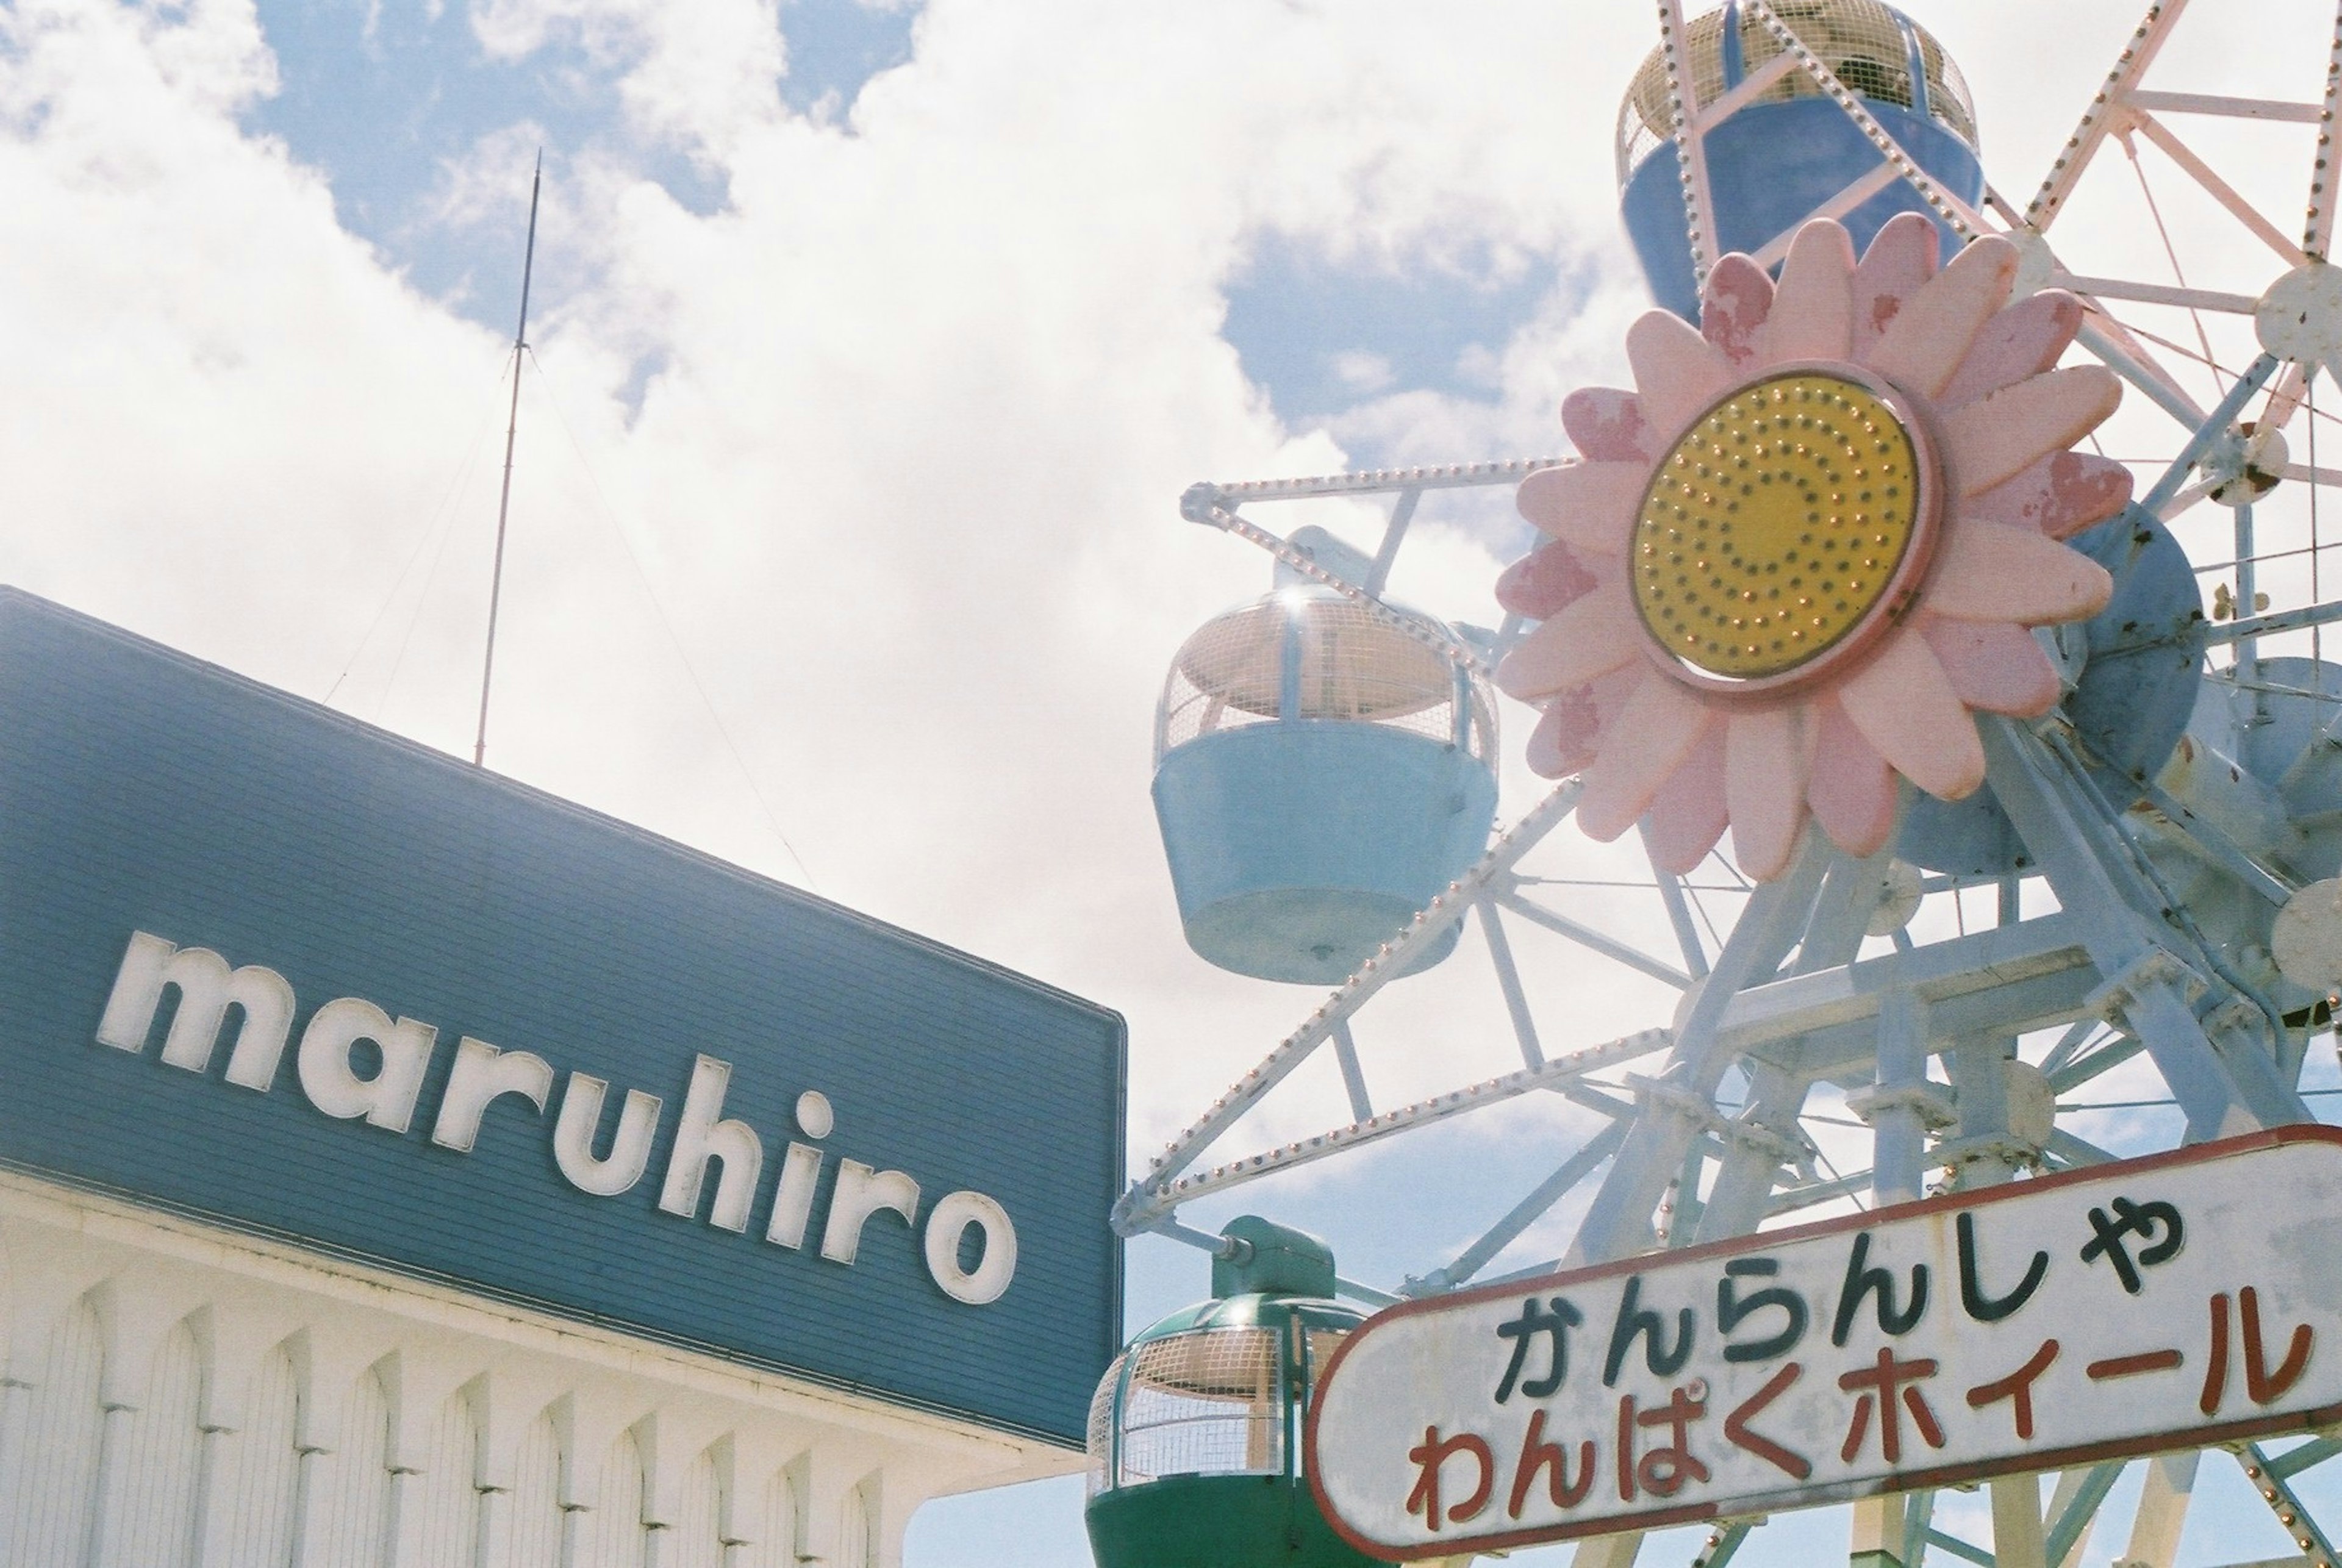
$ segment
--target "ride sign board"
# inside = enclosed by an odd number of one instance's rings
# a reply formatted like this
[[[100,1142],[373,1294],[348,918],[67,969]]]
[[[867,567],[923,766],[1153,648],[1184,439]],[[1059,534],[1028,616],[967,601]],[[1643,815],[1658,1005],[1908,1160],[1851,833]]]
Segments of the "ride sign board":
[[[1321,1506],[1352,1544],[1386,1559],[1436,1556],[1748,1513],[2318,1426],[2342,1419],[2342,1128],[2294,1127],[1784,1231],[1397,1306],[1371,1320],[1339,1348],[1308,1419],[1306,1464]]]

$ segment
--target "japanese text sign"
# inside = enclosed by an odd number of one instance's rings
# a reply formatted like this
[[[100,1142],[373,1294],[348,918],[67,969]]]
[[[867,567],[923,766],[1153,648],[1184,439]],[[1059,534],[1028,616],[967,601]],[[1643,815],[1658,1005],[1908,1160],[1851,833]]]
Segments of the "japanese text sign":
[[[1811,1225],[1402,1305],[1373,1318],[1340,1348],[1309,1415],[1308,1468],[1322,1507],[1351,1543],[1379,1557],[1425,1557],[1753,1513],[2327,1424],[2342,1414],[2342,1129],[2296,1127]]]

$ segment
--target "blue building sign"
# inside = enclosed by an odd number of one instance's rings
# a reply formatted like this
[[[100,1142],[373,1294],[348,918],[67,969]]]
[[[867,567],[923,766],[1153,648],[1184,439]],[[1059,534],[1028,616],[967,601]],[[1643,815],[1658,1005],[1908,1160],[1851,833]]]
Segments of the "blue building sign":
[[[1121,1254],[1105,1219],[1123,1175],[1124,1027],[1114,1013],[25,595],[0,592],[0,1161],[135,1200],[989,1427],[1079,1446],[1087,1399],[1120,1337]]]

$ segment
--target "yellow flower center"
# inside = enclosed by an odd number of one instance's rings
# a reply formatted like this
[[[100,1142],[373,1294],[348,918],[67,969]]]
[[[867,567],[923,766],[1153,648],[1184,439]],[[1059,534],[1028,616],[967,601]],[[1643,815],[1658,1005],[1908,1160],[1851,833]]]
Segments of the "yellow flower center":
[[[1631,589],[1641,621],[1662,647],[1693,671],[1727,681],[1758,680],[1798,670],[1845,640],[1886,599],[1921,526],[1921,456],[1909,430],[1876,392],[1857,381],[1801,370],[1743,387],[1716,404],[1666,453],[1646,492],[1631,545]]]

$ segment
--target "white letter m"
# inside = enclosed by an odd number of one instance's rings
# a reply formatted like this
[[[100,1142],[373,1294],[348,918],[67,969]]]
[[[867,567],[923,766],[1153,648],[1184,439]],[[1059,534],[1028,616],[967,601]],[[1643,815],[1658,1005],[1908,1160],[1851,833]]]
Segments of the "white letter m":
[[[295,1007],[295,995],[286,979],[272,970],[254,964],[231,971],[221,954],[201,948],[182,950],[156,936],[136,931],[132,937],[97,1030],[98,1043],[134,1054],[143,1050],[167,986],[176,986],[180,996],[161,1053],[164,1063],[199,1074],[207,1071],[231,1006],[242,1010],[225,1075],[228,1082],[265,1093],[270,1088],[285,1047]]]

